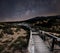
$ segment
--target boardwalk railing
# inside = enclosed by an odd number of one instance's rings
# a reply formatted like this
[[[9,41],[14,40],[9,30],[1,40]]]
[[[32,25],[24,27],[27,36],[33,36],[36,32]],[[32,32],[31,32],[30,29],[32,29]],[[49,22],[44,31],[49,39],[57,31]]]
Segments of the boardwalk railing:
[[[50,43],[51,45],[50,46],[50,50],[53,51],[54,49],[55,42],[58,41],[56,42],[60,41],[60,38],[51,33],[40,30],[39,33],[40,31],[40,35],[44,41],[48,41],[48,39],[46,40],[47,37],[51,37],[49,38],[52,39],[52,43]],[[41,36],[41,34],[42,34],[42,35]],[[55,48],[55,50],[56,50],[56,49]],[[60,50],[60,49],[59,48],[59,50]]]
[[[29,53],[34,53],[34,42],[32,36],[32,31],[30,29],[30,38],[28,48]]]

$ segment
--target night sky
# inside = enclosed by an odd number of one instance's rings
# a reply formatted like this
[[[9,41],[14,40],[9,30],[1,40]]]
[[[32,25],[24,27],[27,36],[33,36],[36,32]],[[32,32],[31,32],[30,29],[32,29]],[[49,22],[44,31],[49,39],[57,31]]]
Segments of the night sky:
[[[39,16],[47,16],[56,15],[60,15],[60,0],[0,0],[0,21],[19,21],[28,19]]]

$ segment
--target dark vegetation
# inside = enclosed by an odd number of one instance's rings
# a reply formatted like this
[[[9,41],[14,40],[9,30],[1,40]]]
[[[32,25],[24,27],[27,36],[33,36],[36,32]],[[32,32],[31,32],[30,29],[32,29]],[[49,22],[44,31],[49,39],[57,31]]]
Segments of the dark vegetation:
[[[4,46],[0,45],[0,53],[4,48]]]
[[[3,33],[1,31],[0,36],[1,39],[3,37]]]
[[[4,28],[3,31],[5,33],[13,35],[14,34],[12,30],[10,29],[12,28]]]
[[[27,39],[25,38],[21,37],[17,37],[19,38],[10,46],[11,47],[9,48],[14,47],[14,50],[20,50],[27,49]],[[26,41],[24,40],[26,39]]]
[[[42,30],[51,32],[60,33],[60,16],[59,15],[57,16],[53,16],[41,17],[36,17],[25,21],[30,24],[31,28],[32,27],[38,28]]]
[[[25,30],[26,32],[27,30],[27,36],[23,37],[25,36],[18,37],[15,42],[10,45],[9,48],[10,50],[13,46],[13,49],[14,47],[13,52],[16,50],[20,50],[18,51],[23,52],[23,50],[26,50],[28,46],[29,42],[30,34],[30,29],[29,28],[24,26],[20,26],[16,24],[3,23],[1,23],[0,26],[1,28],[0,29],[2,29],[2,32],[0,34],[0,38],[1,38],[5,35],[3,34],[7,34],[10,35],[8,34],[14,35],[13,30],[10,29],[13,28],[17,28],[15,32],[18,32],[21,28]],[[0,46],[0,52],[4,50],[5,46]],[[7,41],[9,40],[5,41],[7,42],[3,42],[9,44]],[[4,51],[7,53],[8,53],[8,51]]]

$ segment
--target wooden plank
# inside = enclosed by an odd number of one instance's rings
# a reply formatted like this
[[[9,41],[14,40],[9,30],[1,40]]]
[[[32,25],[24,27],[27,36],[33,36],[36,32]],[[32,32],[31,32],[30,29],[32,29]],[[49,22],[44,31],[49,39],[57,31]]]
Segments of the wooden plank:
[[[33,38],[35,49],[35,53],[50,53],[49,49],[47,47],[44,43],[42,39],[38,36],[32,36]]]

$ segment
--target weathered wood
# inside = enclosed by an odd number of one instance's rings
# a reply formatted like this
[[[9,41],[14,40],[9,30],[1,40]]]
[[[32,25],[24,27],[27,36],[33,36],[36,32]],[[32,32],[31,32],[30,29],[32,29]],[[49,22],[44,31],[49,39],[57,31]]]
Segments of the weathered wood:
[[[29,47],[30,53],[50,53],[49,49],[47,47],[43,41],[39,36],[38,33],[39,35],[39,33],[35,31],[36,32],[30,31],[30,41],[29,45],[31,45]],[[35,35],[33,35],[34,32]]]
[[[35,53],[50,53],[49,49],[47,47],[43,41],[39,36],[33,36],[33,38],[35,49]]]

